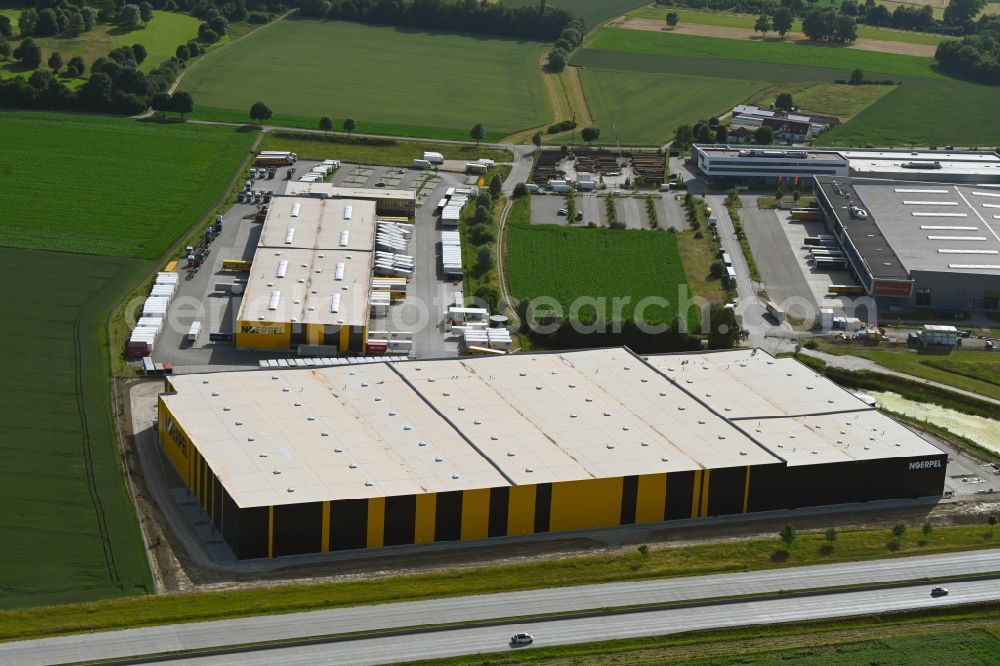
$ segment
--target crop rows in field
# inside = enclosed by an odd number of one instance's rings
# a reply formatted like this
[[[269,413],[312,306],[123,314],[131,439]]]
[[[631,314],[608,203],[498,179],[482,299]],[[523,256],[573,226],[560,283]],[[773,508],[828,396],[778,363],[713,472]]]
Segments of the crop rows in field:
[[[549,225],[519,225],[509,227],[506,253],[507,269],[510,290],[515,299],[546,297],[554,298],[568,314],[579,298],[604,298],[605,306],[600,314],[607,318],[613,317],[612,298],[628,298],[619,315],[626,319],[633,315],[636,304],[647,296],[659,296],[670,300],[668,307],[651,307],[642,314],[646,321],[670,321],[677,313],[678,286],[687,284],[674,235],[665,232],[646,230],[616,230],[605,228],[579,228]],[[579,310],[583,316],[596,310],[596,306],[588,305]]]
[[[8,322],[0,331],[0,363],[5,369],[0,381],[0,404],[4,405],[1,428],[5,435],[0,458],[0,475],[4,480],[2,496],[4,510],[0,534],[0,608],[88,600],[153,591],[134,511],[123,486],[108,397],[108,363],[105,348],[106,312],[124,284],[134,281],[143,262],[133,259],[4,248],[0,250],[0,281],[23,286],[7,293]]]
[[[232,171],[253,140],[252,134],[202,126],[152,123],[110,118],[43,114],[4,114],[3,149],[0,153],[0,173],[5,174],[5,214],[0,226],[1,243],[7,246],[120,256],[156,258],[189,227],[202,217],[223,193]]]
[[[224,112],[248,121],[249,106],[260,99],[279,117],[315,128],[321,116],[329,116],[339,123],[348,116],[356,121],[360,132],[382,127],[425,137],[466,138],[472,126],[481,122],[488,132],[506,133],[548,122],[551,112],[538,63],[545,46],[539,42],[415,30],[341,22],[285,19],[256,31],[228,47],[209,54],[190,69],[181,86],[195,97],[197,117],[215,117]]]

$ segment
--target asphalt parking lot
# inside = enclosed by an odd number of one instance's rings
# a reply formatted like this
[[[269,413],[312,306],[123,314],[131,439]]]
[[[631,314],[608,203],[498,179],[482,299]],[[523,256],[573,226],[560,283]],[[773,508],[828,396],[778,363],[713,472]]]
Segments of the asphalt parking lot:
[[[236,203],[223,215],[223,231],[211,243],[203,266],[191,271],[185,258],[178,261],[179,284],[169,307],[166,320],[152,355],[153,362],[171,362],[177,372],[256,368],[260,359],[285,358],[295,356],[294,350],[237,350],[231,342],[212,342],[211,333],[233,334],[241,297],[215,291],[216,283],[232,283],[246,274],[222,271],[222,262],[227,259],[252,260],[259,239],[261,226],[253,221],[258,209],[256,204]],[[374,187],[380,181],[392,189],[420,189],[414,234],[408,252],[414,255],[416,269],[405,300],[392,307],[391,316],[371,322],[369,329],[414,332],[413,352],[420,357],[438,357],[458,354],[457,342],[445,341],[441,323],[446,309],[462,284],[443,280],[440,266],[440,231],[438,218],[433,215],[435,205],[448,187],[463,186],[469,178],[463,174],[342,164],[329,181],[339,186]],[[296,175],[291,182],[284,179],[288,167],[278,168],[274,179],[256,179],[251,187],[255,191],[283,192],[287,185],[320,162],[299,160],[294,166]],[[192,343],[185,339],[191,325],[196,320],[203,324],[197,340]],[[141,310],[142,299],[135,306]]]
[[[647,210],[646,197],[653,196],[660,228],[686,229],[686,219],[681,205],[671,192],[644,192],[638,195],[629,197],[615,196],[615,208],[618,220],[630,229],[651,229]],[[557,210],[566,208],[566,197],[562,194],[548,193],[531,195],[532,224],[548,224],[567,225],[571,223],[566,216],[558,215]],[[576,209],[583,214],[583,220],[572,223],[577,226],[586,226],[591,223],[601,226],[608,226],[607,205],[607,197],[603,192],[599,195],[592,192],[576,192]]]

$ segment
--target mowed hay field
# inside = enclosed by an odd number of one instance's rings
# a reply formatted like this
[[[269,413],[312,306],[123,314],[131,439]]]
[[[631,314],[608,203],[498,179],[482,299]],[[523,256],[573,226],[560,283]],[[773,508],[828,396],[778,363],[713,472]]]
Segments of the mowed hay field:
[[[87,75],[94,59],[108,53],[114,48],[139,43],[146,47],[148,54],[147,59],[139,66],[142,71],[149,72],[174,55],[178,46],[197,37],[200,20],[185,14],[155,11],[153,20],[145,27],[129,30],[113,25],[99,24],[92,30],[74,38],[62,37],[39,37],[33,39],[42,48],[43,58],[40,68],[47,69],[46,63],[52,52],[60,52],[65,63],[75,56],[83,57],[87,67]],[[0,77],[25,73],[32,71],[11,60],[0,63]],[[18,32],[17,19],[20,15],[20,9],[3,9],[0,13],[11,18],[15,34]],[[16,48],[20,43],[20,38],[10,40],[12,48]]]
[[[0,433],[3,517],[0,526],[0,608],[55,604],[153,592],[153,587],[135,515],[123,481],[109,403],[106,316],[124,285],[135,281],[144,262],[122,257],[104,257],[0,248],[0,281],[20,288],[10,289],[6,301],[13,318],[0,332],[0,363],[4,369],[0,382]]]
[[[515,299],[550,297],[561,303],[564,316],[570,313],[574,302],[581,298],[606,298],[605,311],[597,313],[609,319],[613,316],[612,298],[630,298],[621,310],[622,318],[630,318],[640,300],[648,296],[658,296],[670,300],[667,307],[648,307],[642,315],[647,322],[671,321],[677,313],[678,286],[687,283],[674,235],[663,231],[568,227],[552,225],[509,226],[505,259],[510,291]],[[585,305],[579,312],[583,316],[596,310],[593,305]]]
[[[13,113],[2,115],[4,150],[0,151],[0,174],[4,174],[4,215],[0,225],[0,244],[7,246],[107,255],[155,258],[211,208],[232,176],[232,169],[252,143],[253,134],[204,126],[147,122],[92,116]]]
[[[17,113],[2,114],[6,150],[0,151],[0,172],[4,180],[4,214],[0,243],[17,247],[0,247],[0,280],[13,286],[7,300],[12,317],[0,334],[0,437],[3,516],[0,530],[0,607],[9,608],[93,600],[154,592],[135,513],[125,488],[110,398],[107,328],[111,311],[154,266],[153,260],[210,211],[224,191],[253,138],[228,128],[177,126],[102,117]]]
[[[232,45],[209,54],[190,69],[180,87],[193,95],[196,102],[196,117],[248,121],[249,106],[260,99],[275,112],[270,124],[316,128],[321,115],[333,118],[337,127],[347,116],[357,121],[357,131],[468,140],[470,127],[482,122],[490,138],[551,121],[551,112],[538,61],[546,47],[541,43],[449,33],[435,33],[353,23],[286,19],[256,31]]]
[[[765,82],[717,78],[706,78],[644,72],[586,69],[581,74],[588,105],[596,126],[602,128],[604,142],[611,142],[617,137],[612,130],[616,128],[618,141],[630,145],[658,144],[670,136],[678,125],[726,113],[733,105],[738,104],[769,85]]]

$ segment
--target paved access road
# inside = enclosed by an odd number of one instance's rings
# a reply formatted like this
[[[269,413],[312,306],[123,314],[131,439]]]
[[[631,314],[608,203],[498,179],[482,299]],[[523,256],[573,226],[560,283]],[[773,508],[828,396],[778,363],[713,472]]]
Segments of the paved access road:
[[[34,666],[106,659],[120,659],[151,654],[346,633],[483,620],[494,620],[529,615],[588,611],[616,607],[702,600],[728,596],[775,593],[780,590],[812,590],[836,586],[907,581],[1000,572],[1000,549],[961,553],[679,578],[558,588],[348,608],[116,631],[0,644],[0,664],[7,666]],[[470,629],[403,637],[388,637],[337,643],[337,656],[349,645],[368,645],[344,654],[344,663],[374,663],[391,660],[393,645],[436,643],[442,637]],[[469,651],[500,649],[489,642],[510,633],[509,627],[495,627],[475,636],[484,643],[468,643]],[[771,621],[748,606],[732,623]],[[694,609],[657,611],[685,622]],[[654,613],[635,613],[632,621],[614,620],[615,625],[639,626],[638,621]],[[667,632],[671,623],[620,636]],[[905,603],[928,596],[930,583],[922,585]],[[402,654],[411,659],[452,654],[428,655],[402,648]],[[855,604],[853,613],[874,612],[880,607]],[[569,632],[562,642],[597,639]],[[841,594],[823,596],[820,607],[830,604]],[[271,658],[257,663],[278,663],[273,652],[265,652]],[[875,600],[890,593],[884,590],[873,594]],[[953,598],[966,602],[970,598],[957,595]],[[807,600],[798,599],[791,609]],[[313,663],[328,663],[325,658]],[[771,604],[769,600],[752,603]]]
[[[1000,598],[1000,579],[949,585],[950,596],[930,598],[928,584],[885,590],[817,595],[614,615],[467,628],[418,634],[383,637],[162,662],[182,666],[270,666],[279,662],[282,666],[353,665],[381,664],[528,648],[512,648],[506,642],[515,631],[527,631],[535,637],[534,647],[539,647],[659,635],[752,624],[771,624],[905,610],[994,600]]]

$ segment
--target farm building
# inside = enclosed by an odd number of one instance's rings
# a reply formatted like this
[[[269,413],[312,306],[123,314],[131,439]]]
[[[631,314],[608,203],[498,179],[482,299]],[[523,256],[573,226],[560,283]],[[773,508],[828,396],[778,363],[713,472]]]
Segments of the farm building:
[[[850,268],[867,293],[883,306],[926,307],[942,310],[1000,310],[1000,189],[936,183],[859,179],[837,179],[824,177],[815,179],[815,190],[828,227],[844,250]]]
[[[941,495],[947,456],[919,436],[792,359],[777,359],[755,349],[639,357],[626,348],[489,357],[351,365],[309,370],[271,370],[168,377],[159,401],[159,438],[164,451],[238,558],[245,559],[396,545],[469,540],[864,501]]]
[[[376,221],[376,204],[372,201],[299,197],[274,197],[264,222],[237,317],[235,341],[238,348],[286,348],[300,344],[336,346],[340,351],[364,351],[373,260],[373,249]]]
[[[415,214],[416,204],[416,196],[413,190],[374,188],[340,187],[331,183],[317,182],[304,182],[290,181],[286,187],[285,196],[337,199],[349,199],[375,202],[376,214],[386,216],[402,216],[411,217]]]
[[[962,183],[1000,183],[1000,154],[985,151],[883,150],[791,148],[696,144],[693,148],[693,164],[709,178],[731,181],[757,180],[770,182],[780,179],[810,178],[814,176],[856,177]],[[764,120],[773,127],[791,125],[785,120]],[[806,128],[804,124],[792,129],[801,134]],[[778,138],[796,138],[791,135],[783,135]]]

